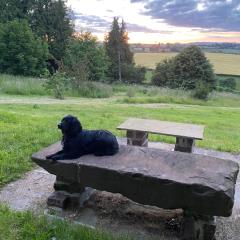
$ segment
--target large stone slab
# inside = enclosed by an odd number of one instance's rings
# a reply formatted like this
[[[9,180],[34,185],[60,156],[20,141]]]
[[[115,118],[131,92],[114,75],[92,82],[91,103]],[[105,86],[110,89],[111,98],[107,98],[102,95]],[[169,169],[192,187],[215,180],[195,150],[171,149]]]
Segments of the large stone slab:
[[[45,159],[45,156],[60,150],[61,146],[59,142],[45,149],[32,155],[32,159],[39,165],[51,173],[61,177],[71,182],[77,182],[86,186],[115,193],[119,193],[141,204],[152,205],[167,209],[172,209],[181,208],[199,214],[217,216],[231,216],[234,200],[235,184],[239,168],[238,164],[232,161],[194,154],[166,151],[162,150],[130,146],[120,146],[119,153],[114,156],[96,157],[92,155],[87,155],[74,160],[64,160],[53,162]]]

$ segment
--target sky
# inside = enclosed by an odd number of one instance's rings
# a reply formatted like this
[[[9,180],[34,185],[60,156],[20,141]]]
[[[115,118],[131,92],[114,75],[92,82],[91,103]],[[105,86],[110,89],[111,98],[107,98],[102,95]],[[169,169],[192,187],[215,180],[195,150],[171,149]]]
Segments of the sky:
[[[182,43],[193,42],[236,42],[240,43],[240,0],[68,0],[67,4],[72,10],[75,21],[75,27],[76,31],[91,31],[102,42],[106,33],[110,31],[112,21],[115,16],[125,20],[129,36],[129,43],[174,43],[178,42]]]

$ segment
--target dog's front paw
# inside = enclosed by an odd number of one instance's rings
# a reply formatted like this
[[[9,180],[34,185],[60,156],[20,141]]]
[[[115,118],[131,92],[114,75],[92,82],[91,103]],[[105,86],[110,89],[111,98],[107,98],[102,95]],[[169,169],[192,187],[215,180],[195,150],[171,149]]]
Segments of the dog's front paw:
[[[48,155],[47,154],[46,159],[52,159],[53,155]]]
[[[60,159],[58,155],[49,155],[45,157],[47,158],[45,159],[55,161]]]

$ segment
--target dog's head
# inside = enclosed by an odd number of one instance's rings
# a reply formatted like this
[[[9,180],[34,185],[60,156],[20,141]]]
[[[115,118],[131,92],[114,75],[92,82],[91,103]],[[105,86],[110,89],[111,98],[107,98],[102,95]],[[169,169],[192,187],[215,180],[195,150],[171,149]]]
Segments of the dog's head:
[[[77,135],[81,130],[82,132],[82,127],[80,122],[76,117],[69,115],[67,117],[66,115],[58,125],[58,128],[62,131],[63,135],[67,137],[71,137]]]

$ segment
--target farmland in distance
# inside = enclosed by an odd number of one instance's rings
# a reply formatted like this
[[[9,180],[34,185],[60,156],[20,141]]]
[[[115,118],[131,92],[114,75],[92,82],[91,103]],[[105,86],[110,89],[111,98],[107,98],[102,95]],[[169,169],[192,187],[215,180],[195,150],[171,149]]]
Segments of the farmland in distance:
[[[233,75],[240,75],[240,54],[234,54],[214,53],[205,53],[206,56],[213,65],[216,74]],[[149,68],[154,69],[156,65],[156,63],[163,61],[165,59],[170,58],[176,55],[178,53],[172,52],[163,52],[161,53],[135,53],[134,56],[135,61],[137,65],[140,65],[145,66]]]

